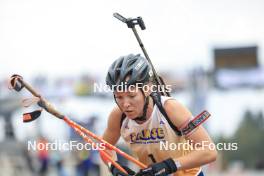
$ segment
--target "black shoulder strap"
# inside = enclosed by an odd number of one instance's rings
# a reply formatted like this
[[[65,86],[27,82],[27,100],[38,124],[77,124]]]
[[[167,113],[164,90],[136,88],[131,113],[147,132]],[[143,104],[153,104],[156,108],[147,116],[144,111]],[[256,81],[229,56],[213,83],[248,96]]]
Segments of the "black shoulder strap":
[[[178,136],[182,136],[182,134],[183,136],[182,131],[178,130],[178,128],[172,123],[165,110],[162,104],[161,100],[161,96],[160,94],[156,92],[152,92],[151,94],[151,98],[152,97],[154,102],[157,106],[160,112],[161,112],[168,122],[170,126]]]
[[[157,106],[160,112],[161,112],[168,122],[170,126],[174,131],[176,134],[177,135],[182,136],[182,134],[183,136],[182,131],[178,130],[178,128],[172,123],[167,114],[162,104],[161,100],[161,96],[160,94],[156,92],[152,92],[151,94],[151,98],[152,97],[154,102]],[[121,129],[123,121],[125,120],[126,116],[123,112],[121,117],[120,124],[120,129]]]
[[[212,115],[207,111],[206,110],[201,113],[188,123],[186,127],[185,127],[181,130],[180,130],[172,123],[165,110],[162,104],[161,100],[161,96],[159,93],[155,92],[154,92],[152,93],[151,94],[151,98],[152,96],[154,102],[157,106],[159,110],[166,119],[170,126],[178,136],[186,135],[188,134],[200,125],[205,121]],[[121,117],[120,124],[120,129],[121,129],[123,121],[125,120],[126,116],[123,112]]]

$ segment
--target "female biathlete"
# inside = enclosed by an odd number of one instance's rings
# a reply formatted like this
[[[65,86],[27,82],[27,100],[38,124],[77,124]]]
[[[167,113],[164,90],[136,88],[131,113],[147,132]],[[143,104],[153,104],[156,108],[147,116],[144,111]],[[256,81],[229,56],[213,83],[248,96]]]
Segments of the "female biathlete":
[[[114,145],[116,144],[121,136],[130,149],[137,157],[139,161],[147,165],[149,168],[141,169],[137,173],[126,166],[121,166],[127,171],[129,175],[144,176],[165,176],[171,174],[174,176],[203,176],[201,166],[216,160],[217,154],[215,148],[209,147],[213,142],[205,129],[201,125],[186,134],[181,131],[186,127],[193,117],[190,111],[176,100],[171,97],[162,96],[154,90],[153,75],[151,67],[147,60],[139,55],[130,54],[122,57],[113,62],[108,71],[106,79],[106,83],[112,89],[117,106],[112,111],[109,116],[107,127],[103,135],[103,139]],[[115,176],[128,176],[112,165],[109,168],[111,173]],[[169,146],[175,146],[172,148]]]

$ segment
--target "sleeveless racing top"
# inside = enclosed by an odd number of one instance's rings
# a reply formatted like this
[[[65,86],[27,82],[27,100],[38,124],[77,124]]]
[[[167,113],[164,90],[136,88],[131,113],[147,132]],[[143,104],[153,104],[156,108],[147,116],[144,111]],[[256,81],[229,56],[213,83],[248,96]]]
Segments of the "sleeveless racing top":
[[[125,142],[133,153],[135,155],[138,157],[138,160],[147,165],[149,165],[155,162],[160,162],[166,159],[171,158],[175,159],[188,154],[191,150],[190,146],[187,142],[184,136],[177,135],[171,127],[169,123],[159,110],[159,109],[155,103],[151,116],[148,120],[141,124],[136,123],[136,121],[126,118],[121,122],[121,135]],[[177,171],[173,176],[193,176],[198,175],[201,170],[201,167]],[[174,99],[170,97],[161,96],[161,102],[163,106],[168,99]]]

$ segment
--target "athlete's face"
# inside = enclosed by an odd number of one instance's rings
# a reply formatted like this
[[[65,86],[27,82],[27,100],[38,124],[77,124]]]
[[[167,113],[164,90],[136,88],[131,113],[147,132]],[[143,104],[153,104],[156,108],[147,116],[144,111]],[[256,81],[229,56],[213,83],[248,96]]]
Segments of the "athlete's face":
[[[138,88],[134,88],[129,91],[123,91],[115,92],[114,94],[118,105],[121,109],[123,113],[125,113],[126,116],[131,119],[135,119],[136,117],[141,116],[143,112],[144,102],[144,96],[142,92]]]

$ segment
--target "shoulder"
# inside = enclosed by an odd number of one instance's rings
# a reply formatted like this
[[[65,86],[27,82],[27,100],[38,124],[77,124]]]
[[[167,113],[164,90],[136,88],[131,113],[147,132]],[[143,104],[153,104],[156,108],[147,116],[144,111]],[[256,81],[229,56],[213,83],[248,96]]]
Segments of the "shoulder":
[[[164,102],[164,108],[168,116],[172,122],[176,127],[180,129],[182,125],[189,121],[192,117],[192,114],[187,107],[186,107],[178,101],[174,99],[169,99]]]
[[[117,106],[113,108],[109,116],[108,121],[108,127],[115,128],[116,130],[116,127],[120,128],[121,116],[122,116],[122,112]]]
[[[110,114],[110,116],[118,116],[122,115],[122,111],[117,107],[119,106],[115,106],[112,110]]]
[[[117,106],[116,108],[115,106],[111,112],[108,119],[107,126],[106,130],[105,130],[103,135],[103,139],[110,143],[114,145],[116,144],[120,136],[120,122],[122,113]]]

